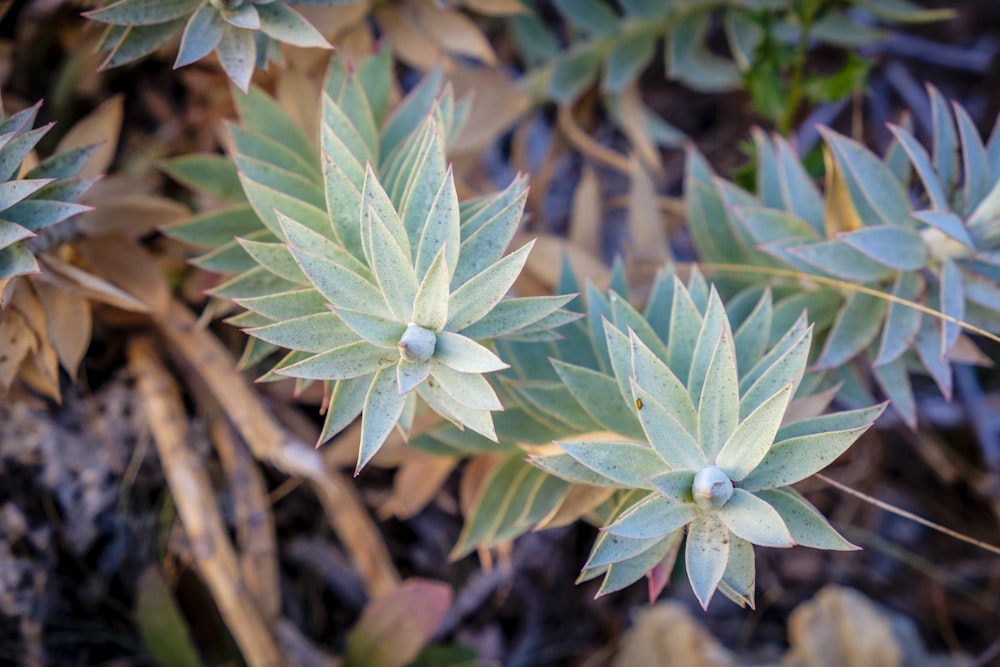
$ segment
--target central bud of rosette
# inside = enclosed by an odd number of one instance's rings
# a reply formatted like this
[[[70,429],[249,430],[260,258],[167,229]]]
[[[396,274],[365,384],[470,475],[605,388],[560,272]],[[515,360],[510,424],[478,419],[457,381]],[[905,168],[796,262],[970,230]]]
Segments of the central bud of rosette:
[[[700,508],[707,510],[717,510],[724,506],[733,494],[734,488],[732,482],[726,473],[715,465],[709,465],[696,473],[693,481],[692,490],[693,499]]]
[[[401,358],[412,363],[420,363],[428,361],[434,354],[436,343],[436,335],[433,331],[411,322],[398,342]]]

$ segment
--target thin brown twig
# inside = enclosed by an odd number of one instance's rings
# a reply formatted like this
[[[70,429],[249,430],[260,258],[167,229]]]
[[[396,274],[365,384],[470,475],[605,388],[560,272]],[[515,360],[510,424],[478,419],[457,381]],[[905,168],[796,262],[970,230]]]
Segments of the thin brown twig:
[[[938,532],[995,554],[1000,555],[1000,547],[971,537],[913,513],[902,509],[852,488],[822,474],[815,474],[816,478],[836,488],[878,508],[917,523]]]
[[[597,162],[629,176],[632,172],[632,167],[627,157],[602,145],[589,136],[577,123],[573,115],[573,108],[569,105],[560,105],[558,111],[557,122],[564,135],[571,145]]]
[[[128,348],[129,366],[136,379],[162,465],[180,517],[191,543],[195,562],[242,654],[251,667],[281,667],[286,664],[265,619],[251,595],[242,574],[236,553],[229,539],[205,469],[188,447],[187,418],[177,385],[161,364],[151,340],[146,336],[130,340]]]

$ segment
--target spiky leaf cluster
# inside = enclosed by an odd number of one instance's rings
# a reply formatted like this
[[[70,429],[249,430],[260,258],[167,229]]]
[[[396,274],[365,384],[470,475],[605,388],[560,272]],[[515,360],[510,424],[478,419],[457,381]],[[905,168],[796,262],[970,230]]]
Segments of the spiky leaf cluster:
[[[836,370],[858,356],[866,358],[879,385],[910,424],[915,424],[916,412],[908,371],[929,372],[947,398],[952,390],[950,360],[982,361],[973,343],[961,333],[959,320],[991,332],[1000,331],[1000,142],[995,135],[985,147],[967,113],[956,104],[951,111],[938,92],[931,88],[935,144],[929,153],[905,127],[890,126],[896,139],[882,158],[859,144],[830,130],[822,130],[827,156],[825,193],[819,192],[788,142],[757,135],[757,192],[753,195],[714,176],[700,155],[689,153],[687,191],[692,233],[703,261],[763,266],[844,281],[843,287],[815,284],[804,278],[786,300],[795,308],[807,307],[818,328],[829,328],[815,367]],[[887,294],[888,298],[856,291],[853,283]],[[944,318],[918,311],[913,303],[941,312]]]
[[[326,82],[322,106],[321,157],[315,162],[278,133],[280,125],[265,121],[251,132],[232,127],[233,155],[248,203],[267,230],[236,241],[254,266],[216,290],[250,311],[236,319],[253,337],[290,351],[266,377],[287,376],[331,383],[323,441],[362,415],[362,436],[359,469],[371,458],[397,423],[406,433],[417,409],[417,396],[450,421],[495,439],[491,412],[503,406],[483,374],[507,367],[481,340],[546,331],[565,320],[558,308],[571,297],[504,299],[530,252],[530,244],[504,257],[521,217],[527,189],[520,177],[501,193],[460,203],[444,150],[459,128],[467,106],[456,102],[449,86],[442,91],[440,71],[429,77],[389,115],[387,108],[390,60],[382,56],[355,70],[335,58]],[[250,105],[243,117],[259,119],[275,110],[263,103],[257,113]]]
[[[54,374],[57,356],[71,373],[73,362],[58,353],[49,342],[46,326],[47,309],[57,307],[53,299],[41,303],[35,290],[24,277],[41,272],[37,256],[51,245],[47,234],[55,225],[91,208],[75,202],[96,180],[78,175],[96,148],[92,146],[64,151],[51,156],[27,170],[24,165],[26,160],[52,124],[32,129],[40,107],[40,103],[0,121],[0,339],[5,350],[0,356],[0,394],[5,393],[15,378],[26,372],[47,377]],[[51,383],[38,382],[37,387],[51,387]]]
[[[580,406],[606,429],[590,438],[558,441],[561,452],[533,456],[533,463],[566,481],[618,490],[604,510],[606,523],[580,578],[605,577],[600,593],[615,591],[658,569],[669,571],[686,531],[685,561],[691,585],[705,607],[717,589],[740,604],[753,604],[754,584],[753,544],[780,547],[802,545],[826,549],[852,548],[807,501],[787,487],[821,469],[845,451],[872,423],[882,406],[815,417],[827,405],[822,396],[806,398],[818,379],[805,374],[812,332],[803,315],[770,345],[775,311],[769,291],[748,311],[744,309],[735,332],[716,292],[697,276],[688,289],[678,280],[660,279],[650,302],[649,317],[641,317],[613,293],[604,306],[630,315],[601,319],[608,374],[561,362],[556,369]],[[796,394],[803,402],[788,409]]]
[[[113,0],[105,6],[85,14],[89,19],[109,25],[99,45],[99,50],[109,54],[101,67],[111,68],[132,62],[157,50],[180,32],[181,36],[180,48],[174,64],[175,68],[191,64],[214,52],[225,72],[245,92],[255,67],[265,68],[268,60],[277,60],[277,41],[301,47],[331,48],[325,38],[300,14],[282,0],[174,0],[167,2],[151,0]],[[297,0],[296,4],[336,4],[336,0]]]

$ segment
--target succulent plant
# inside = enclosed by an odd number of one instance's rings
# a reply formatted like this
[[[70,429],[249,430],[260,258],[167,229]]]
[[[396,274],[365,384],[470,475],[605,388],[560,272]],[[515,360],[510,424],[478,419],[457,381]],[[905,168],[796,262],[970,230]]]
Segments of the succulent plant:
[[[291,351],[265,375],[266,380],[283,376],[329,383],[323,442],[363,414],[358,470],[368,462],[397,423],[407,433],[417,408],[417,395],[445,418],[495,439],[491,412],[503,407],[482,373],[507,367],[482,341],[548,330],[572,318],[558,309],[572,297],[503,299],[526,260],[530,245],[503,256],[519,222],[526,195],[525,180],[520,178],[500,193],[460,203],[444,150],[461,125],[466,105],[455,102],[449,86],[442,89],[438,71],[413,90],[391,115],[386,112],[390,61],[384,54],[354,69],[335,57],[323,93],[320,160],[301,134],[288,129],[289,122],[258,92],[241,101],[243,114],[255,125],[250,132],[232,126],[232,149],[247,203],[263,224],[259,233],[238,238],[241,273],[215,291],[249,309],[233,320],[259,341]],[[205,227],[200,220],[173,232],[195,239]]]
[[[603,319],[603,330],[612,376],[600,381],[594,370],[557,362],[557,369],[581,407],[608,429],[589,437],[556,441],[561,451],[535,454],[532,463],[570,482],[618,490],[605,507],[605,523],[580,579],[605,576],[600,593],[615,591],[660,568],[668,572],[686,531],[685,561],[691,586],[705,608],[717,589],[741,604],[754,604],[753,544],[777,547],[800,545],[826,549],[853,549],[815,509],[788,486],[816,472],[841,455],[872,423],[884,406],[818,416],[827,403],[821,395],[810,395],[818,377],[805,375],[813,330],[803,315],[771,345],[774,306],[768,290],[751,309],[743,308],[742,321],[734,333],[719,295],[697,276],[689,290],[676,278],[671,286],[661,277],[650,303],[657,325],[642,317]],[[611,310],[627,308],[611,293]],[[802,402],[789,407],[796,394]]]
[[[55,225],[91,208],[75,201],[97,180],[78,175],[96,148],[92,146],[64,151],[51,156],[29,169],[24,166],[29,155],[52,125],[32,129],[40,107],[40,103],[0,121],[0,345],[4,351],[0,356],[0,394],[6,393],[16,377],[45,379],[31,384],[58,399],[58,384],[53,378],[57,373],[57,358],[73,373],[79,358],[66,352],[66,346],[53,346],[47,324],[61,305],[58,298],[44,299],[39,296],[40,290],[47,290],[49,285],[33,285],[27,277],[41,272],[37,255],[49,249],[48,234]]]
[[[799,273],[799,279],[777,278],[789,288],[788,305],[808,308],[818,328],[828,328],[815,367],[823,369],[850,369],[845,363],[860,356],[868,358],[876,381],[908,423],[915,426],[916,412],[908,371],[929,372],[947,398],[952,390],[950,360],[984,363],[985,358],[962,332],[960,322],[992,332],[1000,331],[1000,162],[1000,142],[995,135],[985,147],[965,110],[954,104],[954,116],[938,92],[931,88],[935,142],[932,157],[905,127],[891,126],[895,141],[882,159],[856,142],[827,129],[822,131],[827,151],[825,193],[820,194],[787,141],[757,133],[757,192],[755,196],[713,176],[701,156],[689,154],[687,188],[692,234],[704,262],[752,265]],[[938,318],[914,308],[912,303],[944,314]],[[823,285],[809,279],[812,275],[826,279]],[[766,269],[755,280],[768,280]]]
[[[89,19],[109,25],[99,45],[99,50],[109,52],[102,68],[110,68],[126,64],[151,53],[169,41],[178,31],[182,31],[180,48],[174,64],[175,68],[193,63],[214,52],[227,75],[243,90],[247,90],[255,66],[265,67],[268,60],[277,56],[275,41],[302,47],[331,48],[325,38],[303,17],[282,0],[176,0],[169,2],[145,0],[114,0],[102,8],[85,13]],[[336,0],[299,0],[298,4],[334,4]]]

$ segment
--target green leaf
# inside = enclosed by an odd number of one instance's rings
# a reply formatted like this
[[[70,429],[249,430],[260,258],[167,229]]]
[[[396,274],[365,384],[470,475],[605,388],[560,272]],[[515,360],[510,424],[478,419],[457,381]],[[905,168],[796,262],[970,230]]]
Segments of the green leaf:
[[[449,331],[460,331],[481,319],[500,301],[510,288],[520,273],[535,242],[531,241],[492,265],[464,284],[452,293],[449,305],[449,317],[446,327]]]
[[[631,488],[653,489],[649,479],[651,474],[662,469],[663,464],[656,452],[647,445],[623,441],[557,441],[556,443],[572,457],[603,477]]]
[[[556,102],[563,105],[572,103],[594,82],[598,75],[601,63],[601,56],[596,50],[585,48],[578,48],[564,54],[557,60],[549,82],[548,93]]]
[[[375,375],[365,399],[362,415],[361,437],[358,460],[355,475],[366,465],[382,446],[402,414],[407,399],[397,391],[397,382],[394,369],[390,367],[382,367]]]
[[[344,308],[333,307],[333,309],[337,316],[359,337],[376,346],[388,349],[395,350],[407,327],[403,324],[366,312]]]
[[[737,367],[745,372],[754,367],[766,350],[772,326],[773,308],[771,291],[769,286],[763,293],[753,310],[739,326],[734,336],[737,358]],[[733,315],[733,300],[730,300],[727,308],[731,319]]]
[[[675,275],[674,280],[673,300],[670,319],[667,366],[675,372],[677,379],[683,383],[687,383],[692,362],[692,358],[697,342],[703,319],[701,313],[694,304],[687,290]]]
[[[552,359],[552,364],[567,389],[586,412],[607,429],[627,437],[637,439],[643,437],[643,431],[631,406],[624,401],[616,398],[619,394],[619,388],[616,382],[607,375],[594,370]]]
[[[846,451],[869,426],[868,424],[858,428],[799,436],[775,443],[763,460],[741,483],[741,488],[750,491],[757,491],[784,486],[800,481],[824,468]]]
[[[778,512],[792,537],[798,545],[819,549],[848,551],[859,549],[842,537],[813,506],[793,490],[786,488],[761,491],[756,495],[769,504]]]
[[[399,352],[375,346],[365,341],[358,341],[323,352],[281,369],[280,374],[300,378],[322,380],[345,380],[368,374],[393,365],[399,361]]]
[[[952,105],[958,125],[962,148],[962,162],[963,186],[962,209],[966,215],[970,215],[986,196],[992,183],[989,160],[984,146],[974,123],[962,106],[953,101]]]
[[[421,224],[416,228],[421,231],[415,260],[418,277],[423,277],[439,252],[444,252],[447,281],[449,284],[458,264],[461,244],[459,206],[451,168],[449,167],[440,187],[429,202],[423,201],[414,194],[409,197],[403,211],[404,223],[418,212],[426,211],[426,217],[421,219],[418,215],[415,219]]]
[[[481,374],[474,372],[459,372],[443,364],[431,361],[431,375],[437,382],[437,386],[458,403],[476,410],[502,410],[503,406],[489,382]]]
[[[232,161],[220,155],[192,153],[161,162],[160,167],[173,179],[192,189],[210,194],[228,203],[240,204],[246,201],[236,168]]]
[[[218,10],[206,1],[191,15],[186,24],[183,32],[180,46],[174,65],[175,69],[182,67],[197,61],[210,54],[216,47],[221,39],[223,30],[223,19]]]
[[[474,323],[460,330],[463,335],[475,339],[495,338],[512,334],[528,328],[534,329],[536,325],[552,315],[565,312],[558,309],[576,296],[571,294],[548,297],[527,297],[503,299],[486,315]],[[573,320],[578,319],[581,315],[574,313],[567,313]]]
[[[244,330],[245,332],[268,343],[289,349],[315,353],[320,353],[356,340],[356,336],[345,326],[335,314],[321,312]]]
[[[594,546],[584,567],[585,570],[621,562],[636,557],[660,543],[662,538],[638,539],[626,538],[610,532],[602,532],[595,541]]]
[[[375,374],[369,374],[346,380],[337,381],[326,407],[326,418],[317,445],[324,443],[355,421],[361,411],[372,381]]]
[[[704,466],[707,462],[705,455],[695,438],[670,410],[656,398],[656,396],[630,378],[633,395],[635,399],[638,415],[649,443],[670,469],[696,470]]]
[[[648,34],[636,34],[630,38],[619,42],[612,48],[606,64],[602,85],[604,91],[610,93],[619,93],[636,80],[654,56],[656,47],[656,37]]]
[[[848,297],[848,301],[837,317],[819,359],[813,367],[818,370],[835,368],[845,363],[866,348],[877,334],[885,318],[887,301],[858,291]]]
[[[199,667],[203,665],[199,657],[191,636],[191,632],[165,579],[155,565],[148,565],[142,573],[137,583],[135,618],[145,649],[156,662],[167,667]]]
[[[682,528],[692,521],[698,514],[698,508],[692,503],[679,503],[663,496],[653,495],[632,507],[614,522],[606,527],[605,530],[618,536],[635,539],[646,539],[662,537]]]
[[[952,117],[945,100],[935,86],[927,84],[930,99],[934,141],[933,162],[935,170],[948,191],[957,184],[959,179],[958,168],[958,137]]]
[[[795,542],[780,515],[773,507],[763,500],[741,488],[737,488],[730,499],[718,512],[718,516],[734,534],[754,544],[773,547],[792,547]]]
[[[308,280],[301,270],[294,257],[285,245],[278,243],[256,241],[238,238],[236,240],[246,252],[267,270],[284,279],[295,283],[308,284]]]
[[[426,382],[417,387],[419,394],[434,410],[458,426],[469,428],[488,439],[497,442],[497,437],[491,411],[471,408],[457,401],[446,392],[437,387],[434,383]]]
[[[713,286],[710,292],[700,332],[692,356],[690,371],[687,378],[687,390],[696,405],[706,379],[708,368],[714,356],[719,339],[724,333],[731,341],[732,334],[726,312],[719,296]]]
[[[326,314],[326,301],[317,290],[309,288],[286,291],[258,297],[238,299],[234,301],[242,307],[273,320],[287,320],[319,313]]]
[[[912,134],[903,128],[890,123],[888,126],[896,140],[908,156],[923,184],[933,208],[943,212],[949,210],[948,199],[942,182],[931,163],[931,159],[924,148],[915,138]]]
[[[741,77],[737,68],[730,62],[708,51],[704,43],[709,26],[710,14],[705,11],[690,12],[674,25],[667,40],[667,49],[668,77],[679,80],[698,92],[718,92],[733,89],[740,85]]]
[[[859,229],[851,232],[838,234],[839,238],[860,252],[886,266],[902,271],[919,271],[926,266],[928,259],[927,248],[921,235],[915,231],[898,226],[876,225]]]
[[[616,13],[602,0],[555,0],[554,4],[558,10],[572,25],[585,32],[595,35],[615,35],[619,28],[620,20]]]
[[[631,376],[635,378],[635,383],[639,385],[668,411],[688,432],[694,434],[697,430],[697,419],[695,407],[687,390],[673,372],[630,330]],[[634,388],[627,395],[634,398]]]
[[[814,268],[847,281],[863,283],[881,281],[893,275],[892,269],[856,250],[840,239],[787,247],[793,257],[803,260]]]
[[[528,456],[527,461],[551,474],[570,482],[595,486],[628,489],[635,488],[631,485],[611,479],[584,465],[568,454],[556,454],[544,456]]]
[[[447,331],[437,332],[437,340],[434,356],[436,360],[458,372],[467,373],[480,373],[491,372],[505,369],[510,367],[489,349],[465,336]]]
[[[655,546],[630,559],[608,566],[602,584],[597,593],[597,597],[620,590],[630,585],[664,562],[672,563],[679,547],[680,533],[675,533],[670,536],[660,540]]]
[[[892,301],[888,306],[888,310],[878,352],[872,366],[876,368],[899,359],[913,343],[920,328],[922,313],[911,306]],[[892,289],[891,295],[912,302],[921,303],[926,284],[920,273],[900,273]]]
[[[838,412],[788,424],[780,428],[776,436],[776,441],[782,441],[808,435],[822,434],[826,432],[847,430],[871,425],[874,421],[885,409],[885,404],[855,410]]]
[[[407,253],[397,242],[375,209],[370,206],[368,210],[368,229],[370,253],[369,260],[375,277],[385,300],[397,321],[406,322],[411,321],[415,296],[418,289],[417,278]]]
[[[795,395],[805,370],[812,339],[812,325],[802,331],[797,325],[789,331],[799,333],[780,340],[759,364],[760,370],[756,366],[743,380],[753,377],[758,378],[743,393],[740,403],[740,415],[743,420],[767,400],[784,387],[791,384],[791,396]],[[796,324],[804,322],[801,318]]]
[[[254,31],[238,28],[230,24],[223,25],[221,38],[215,50],[220,64],[227,75],[241,91],[247,92],[256,61],[256,43],[254,37]]]
[[[678,502],[685,503],[693,503],[693,482],[696,474],[695,470],[671,470],[651,476],[650,481],[661,494]]]
[[[759,464],[769,450],[781,423],[791,397],[794,385],[790,383],[762,403],[741,422],[722,448],[715,462],[735,483],[742,480]]]
[[[144,26],[162,23],[182,18],[195,11],[203,0],[120,0],[97,10],[83,13],[87,18],[104,23],[127,26]]]
[[[729,560],[719,587],[721,591],[741,606],[748,605],[753,609],[754,603],[755,585],[756,577],[754,551],[751,543],[733,534],[730,538]]]
[[[736,365],[735,350],[727,327],[719,337],[705,376],[705,380],[698,405],[698,440],[708,459],[713,460],[737,427],[740,413],[740,404],[738,390],[739,385]]]
[[[227,23],[238,28],[256,31],[260,29],[260,18],[255,4],[247,4],[245,3],[240,6],[231,8],[225,8],[220,10],[220,14]]]
[[[446,324],[448,315],[449,293],[449,274],[446,257],[447,248],[443,245],[424,275],[415,295],[411,321],[423,327],[433,331],[440,331]]]
[[[964,320],[965,308],[965,299],[962,275],[955,260],[948,258],[942,263],[940,292],[941,309],[943,313],[959,321]],[[942,333],[942,343],[941,356],[945,357],[954,345],[961,331],[961,327],[958,323],[942,319],[941,323]]]
[[[260,17],[260,29],[269,36],[279,41],[303,48],[319,48],[328,49],[332,47],[318,30],[297,12],[280,1],[270,3],[258,3],[254,5]]]
[[[689,525],[685,553],[685,562],[689,580],[695,594],[703,608],[707,608],[724,573],[729,559],[730,531],[718,518],[710,514],[704,514]]]
[[[323,296],[335,307],[367,312],[388,319],[391,314],[380,291],[363,277],[344,266],[291,245],[289,249],[310,281]]]

